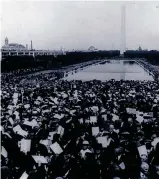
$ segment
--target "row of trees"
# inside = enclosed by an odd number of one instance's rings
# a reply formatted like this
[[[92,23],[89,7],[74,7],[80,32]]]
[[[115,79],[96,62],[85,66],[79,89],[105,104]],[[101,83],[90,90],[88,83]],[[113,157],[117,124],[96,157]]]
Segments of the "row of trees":
[[[108,57],[109,58],[117,56],[119,56],[120,52],[118,51],[99,51],[97,52],[69,52],[65,54],[67,55],[60,55],[56,57],[52,56],[54,55],[46,56],[38,56],[34,57],[30,56],[9,56],[2,60],[1,67],[2,72],[6,71],[10,71],[18,69],[35,68],[39,68],[48,69],[57,68],[70,65],[88,61],[96,59],[100,59]]]
[[[159,65],[159,51],[151,50],[153,51],[145,51],[141,50],[143,51],[127,51],[124,53],[124,57],[129,58],[143,58],[147,59],[150,63],[155,65]]]
[[[96,59],[112,58],[121,56],[120,55],[120,51],[115,50],[117,51],[107,51],[87,52],[67,52],[66,55],[60,55],[56,57],[52,55],[48,56],[38,56],[34,57],[30,56],[9,56],[2,60],[1,65],[1,70],[2,72],[6,71],[10,71],[18,69],[35,68],[44,69],[48,69],[57,68],[70,65],[88,61]],[[147,59],[150,63],[155,65],[159,65],[159,51],[126,51],[124,54],[124,58],[143,58]]]

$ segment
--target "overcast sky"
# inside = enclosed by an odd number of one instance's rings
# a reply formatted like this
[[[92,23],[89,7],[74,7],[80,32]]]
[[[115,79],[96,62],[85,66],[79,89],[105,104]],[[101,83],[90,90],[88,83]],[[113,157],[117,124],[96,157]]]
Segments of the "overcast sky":
[[[66,49],[87,49],[91,46],[94,46],[99,49],[120,49],[121,27],[121,7],[124,3],[126,7],[126,45],[128,49],[137,49],[140,44],[143,49],[159,49],[159,2],[111,2],[107,1],[101,2],[72,2],[68,1],[68,2],[43,1],[35,2],[30,1],[20,2],[11,1],[2,3],[2,46],[4,43],[4,38],[8,37],[10,43],[19,43],[24,45],[29,44],[32,39],[33,43],[33,48],[38,49],[60,49],[62,47]]]

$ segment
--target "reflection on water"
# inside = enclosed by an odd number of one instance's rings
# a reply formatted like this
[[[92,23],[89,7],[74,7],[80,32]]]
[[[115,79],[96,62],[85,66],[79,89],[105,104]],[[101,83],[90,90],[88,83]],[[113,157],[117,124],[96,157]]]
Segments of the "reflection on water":
[[[89,66],[82,69],[79,69],[75,71],[69,73],[68,76],[65,77],[66,80],[81,80],[85,81],[92,80],[94,79],[103,81],[112,79],[119,80],[123,79],[124,80],[153,80],[153,77],[141,67],[134,61],[125,61],[121,60],[115,61],[108,61],[102,62],[98,64]]]
[[[124,64],[134,65],[135,63],[135,61],[123,61],[123,65]]]

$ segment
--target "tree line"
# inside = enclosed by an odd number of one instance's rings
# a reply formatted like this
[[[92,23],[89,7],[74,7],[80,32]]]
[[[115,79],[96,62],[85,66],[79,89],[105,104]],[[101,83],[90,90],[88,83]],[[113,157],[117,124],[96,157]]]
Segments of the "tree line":
[[[64,55],[52,56],[54,55],[47,56],[45,55],[32,57],[34,56],[8,56],[4,59],[1,62],[1,70],[2,72],[13,71],[19,69],[35,68],[44,69],[51,69],[55,68],[55,69],[66,66],[84,62],[93,60],[97,59],[112,58],[119,57],[120,55],[120,51],[116,50],[112,51],[107,51],[87,52],[68,52]],[[129,50],[124,53],[124,58],[143,58],[147,59],[150,63],[155,65],[159,65],[159,51],[152,50],[150,51],[135,51]]]
[[[148,62],[154,65],[159,65],[159,51],[154,50],[148,51],[143,51],[145,50],[141,51],[133,51],[129,50],[131,51],[127,51],[124,53],[124,57],[127,58],[144,58],[148,60],[146,61],[150,61]]]
[[[120,52],[121,51],[99,51],[97,52],[68,52],[64,55],[59,55],[56,57],[52,55],[45,56],[47,55],[39,56],[34,56],[36,57],[30,56],[9,56],[2,60],[1,65],[1,70],[2,72],[7,71],[11,71],[19,69],[34,68],[38,68],[49,69],[62,67],[75,64],[92,60],[96,59],[109,58],[117,56],[119,56]]]

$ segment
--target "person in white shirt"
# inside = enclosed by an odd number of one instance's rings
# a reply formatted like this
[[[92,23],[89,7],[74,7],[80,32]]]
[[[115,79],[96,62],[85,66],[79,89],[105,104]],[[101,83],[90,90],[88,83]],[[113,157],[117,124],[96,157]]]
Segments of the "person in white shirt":
[[[87,141],[83,141],[83,146],[80,152],[80,154],[83,159],[85,159],[86,155],[86,153],[92,153],[92,151],[88,149],[89,145],[89,142]]]

